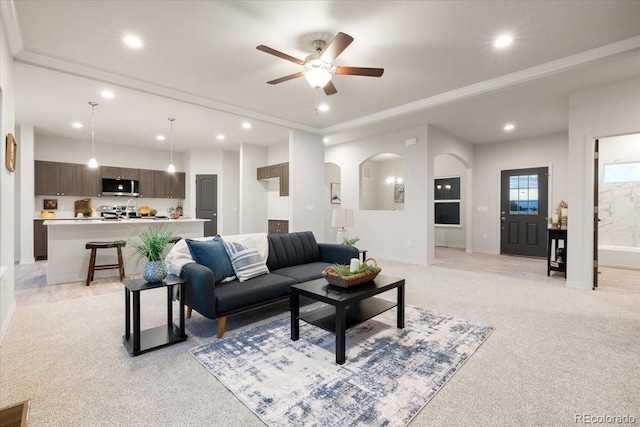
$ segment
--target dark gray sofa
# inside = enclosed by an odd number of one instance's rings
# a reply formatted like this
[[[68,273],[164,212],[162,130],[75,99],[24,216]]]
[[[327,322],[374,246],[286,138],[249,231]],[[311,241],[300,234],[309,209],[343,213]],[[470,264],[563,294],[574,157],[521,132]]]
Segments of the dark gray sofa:
[[[334,263],[349,264],[351,258],[359,258],[358,248],[337,244],[317,243],[312,231],[267,235],[269,246],[267,264],[270,273],[259,276],[240,283],[236,280],[224,283],[215,284],[213,272],[208,267],[195,263],[189,263],[183,267],[181,275],[190,281],[185,288],[185,303],[188,308],[187,317],[191,316],[192,308],[209,319],[218,319],[218,339],[223,336],[227,316],[245,311],[289,297],[291,285],[320,278],[324,269]]]

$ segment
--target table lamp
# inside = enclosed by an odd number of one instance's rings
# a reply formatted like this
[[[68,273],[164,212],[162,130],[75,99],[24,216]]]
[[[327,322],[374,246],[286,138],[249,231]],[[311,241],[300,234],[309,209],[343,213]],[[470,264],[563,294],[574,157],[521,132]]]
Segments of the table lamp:
[[[347,209],[333,208],[332,227],[339,227],[337,234],[337,243],[342,244],[346,238],[348,240],[348,232],[344,227],[351,227],[354,225],[353,216],[353,209]]]

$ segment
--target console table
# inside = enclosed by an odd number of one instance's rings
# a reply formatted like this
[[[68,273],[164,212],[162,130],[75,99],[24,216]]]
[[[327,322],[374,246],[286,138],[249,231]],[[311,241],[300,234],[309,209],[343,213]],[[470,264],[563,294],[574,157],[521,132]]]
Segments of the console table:
[[[187,280],[174,275],[169,275],[161,282],[150,283],[141,278],[137,279],[128,279],[123,282],[125,289],[125,335],[123,335],[123,343],[133,357],[143,353],[184,341],[188,338],[185,332],[185,306],[183,297]],[[167,287],[167,324],[146,330],[140,331],[140,292],[161,287]],[[175,285],[179,286],[180,303],[179,316],[179,326],[174,325],[172,305],[173,295],[173,289]],[[133,293],[133,331],[131,334],[131,307],[130,298]]]
[[[567,261],[566,263],[567,249],[567,229],[561,229],[549,228],[548,233],[547,267],[547,276],[550,276],[550,271],[557,271],[566,273],[566,269]],[[561,240],[563,244],[561,257],[560,258],[558,248]]]

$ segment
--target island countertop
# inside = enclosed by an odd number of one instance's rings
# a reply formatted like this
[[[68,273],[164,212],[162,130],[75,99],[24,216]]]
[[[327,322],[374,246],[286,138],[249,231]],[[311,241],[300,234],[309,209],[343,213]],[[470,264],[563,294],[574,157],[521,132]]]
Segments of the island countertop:
[[[123,248],[123,257],[125,261],[125,273],[127,277],[141,273],[145,263],[143,259],[138,262],[138,256],[130,243],[138,239],[139,229],[143,227],[158,228],[171,231],[173,235],[185,238],[204,237],[204,223],[211,220],[206,219],[186,218],[174,219],[145,219],[103,220],[98,218],[88,219],[46,219],[43,224],[47,226],[48,246],[47,283],[52,284],[76,282],[83,286],[87,275],[90,253],[85,247],[86,243],[93,241],[108,241],[123,240],[129,243]],[[97,264],[112,264],[117,263],[117,254],[115,249],[105,249],[97,251]],[[112,270],[100,270],[95,272],[94,278],[118,277],[118,269]]]
[[[169,223],[175,224],[182,223],[191,223],[198,222],[203,223],[211,220],[207,219],[191,218],[182,217],[178,219],[160,218],[112,219],[87,218],[89,219],[74,218],[64,219],[66,218],[55,219],[51,218],[45,220],[43,224],[48,226],[67,225],[105,225],[103,224],[118,225],[152,224]]]

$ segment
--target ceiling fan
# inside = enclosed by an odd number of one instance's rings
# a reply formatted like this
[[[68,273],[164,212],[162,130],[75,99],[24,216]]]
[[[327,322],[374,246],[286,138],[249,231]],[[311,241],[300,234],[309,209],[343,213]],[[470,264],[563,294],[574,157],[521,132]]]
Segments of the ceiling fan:
[[[324,40],[315,40],[313,43],[316,52],[306,57],[304,61],[266,46],[262,45],[257,46],[256,49],[292,62],[302,66],[305,70],[267,82],[273,85],[304,76],[312,87],[317,88],[322,88],[327,95],[338,93],[331,79],[334,74],[378,77],[382,76],[384,69],[380,68],[355,67],[347,66],[333,66],[335,59],[353,42],[354,38],[340,31],[333,40],[327,45]]]

